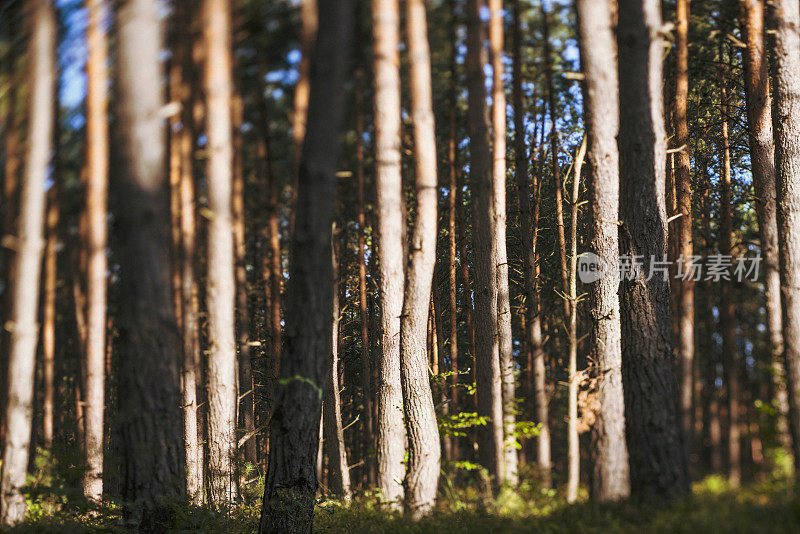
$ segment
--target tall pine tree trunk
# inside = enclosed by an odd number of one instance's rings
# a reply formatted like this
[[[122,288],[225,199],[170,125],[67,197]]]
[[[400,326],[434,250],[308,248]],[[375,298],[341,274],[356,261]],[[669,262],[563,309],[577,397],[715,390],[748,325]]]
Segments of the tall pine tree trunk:
[[[404,281],[403,231],[405,223],[402,205],[401,148],[399,45],[399,8],[397,0],[372,0],[372,20],[374,39],[374,67],[375,147],[377,203],[378,261],[380,273],[381,327],[381,351],[379,380],[377,385],[378,403],[378,486],[385,500],[399,506],[404,494],[402,483],[405,477],[405,435],[403,423],[403,398],[401,380],[400,336]]]
[[[430,55],[427,33],[427,18],[424,0],[406,0],[406,21],[409,58],[409,82],[413,128],[416,202],[416,219],[410,241],[408,265],[401,320],[401,370],[404,413],[409,446],[408,469],[405,482],[406,490],[406,504],[412,518],[418,518],[432,511],[438,488],[441,448],[428,368],[426,334],[431,298],[432,279],[436,257],[437,227],[437,158],[432,93]]]
[[[663,42],[660,3],[656,0],[621,0],[619,6],[618,42],[620,97],[620,132],[618,137],[620,154],[620,252],[631,258],[640,254],[645,260],[632,269],[631,276],[623,277],[620,291],[626,426],[632,494],[671,499],[684,494],[689,490],[686,463],[681,436],[677,397],[678,389],[670,340],[670,302],[668,281],[660,273],[646,280],[655,261],[665,261],[667,231],[665,197],[665,135],[661,95]]]
[[[590,250],[607,266],[619,265],[619,155],[616,138],[619,132],[619,113],[617,64],[612,15],[609,1],[581,0],[577,3],[581,54],[581,66],[585,76],[585,120],[587,125],[588,155],[592,173],[590,180],[591,238]],[[630,496],[630,481],[627,446],[625,440],[625,420],[622,375],[622,360],[619,289],[619,278],[615,269],[590,285],[590,314],[591,320],[590,353],[597,366],[599,411],[591,432],[594,465],[591,480],[591,497],[600,502],[613,502]]]
[[[48,191],[47,200],[48,205],[46,219],[46,235],[47,241],[45,246],[42,327],[42,372],[43,386],[42,423],[42,436],[44,447],[48,450],[52,445],[55,427],[55,394],[56,390],[55,377],[56,306],[58,287],[58,254],[60,211],[58,192],[58,186],[55,182]]]
[[[475,324],[475,355],[477,410],[479,415],[487,418],[487,424],[478,428],[479,461],[499,483],[503,480],[504,453],[503,418],[498,338],[497,287],[497,256],[492,169],[486,106],[486,92],[483,69],[485,64],[484,29],[481,20],[481,8],[479,0],[467,0],[467,57],[468,115],[471,159],[470,170],[472,189],[473,241]]]
[[[335,174],[338,157],[338,138],[344,103],[343,95],[354,12],[354,4],[346,0],[322,0],[319,4],[320,23],[314,55],[311,64],[308,126],[299,163],[298,197],[294,231],[292,237],[290,274],[286,295],[286,321],[285,348],[281,361],[281,376],[275,408],[270,424],[270,452],[259,532],[311,533],[313,513],[317,483],[315,464],[318,449],[322,396],[332,353],[331,341],[333,290],[331,237],[336,193]]]
[[[25,519],[27,504],[22,491],[26,481],[32,425],[36,353],[38,334],[38,311],[41,265],[44,246],[45,184],[50,157],[54,119],[55,55],[57,28],[53,8],[48,0],[35,0],[26,4],[29,29],[28,59],[30,112],[27,128],[27,145],[20,201],[19,229],[13,271],[14,277],[9,329],[11,334],[8,362],[7,404],[5,413],[6,435],[0,478],[0,525],[13,526]]]

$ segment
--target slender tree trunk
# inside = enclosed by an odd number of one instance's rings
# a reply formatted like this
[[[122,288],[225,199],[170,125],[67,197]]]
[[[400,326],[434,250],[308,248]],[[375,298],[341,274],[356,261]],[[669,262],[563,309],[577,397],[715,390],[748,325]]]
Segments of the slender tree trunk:
[[[204,0],[204,35],[208,51],[204,79],[207,102],[207,125],[209,149],[208,164],[208,178],[209,216],[207,262],[207,304],[209,343],[207,376],[209,413],[209,449],[210,495],[215,504],[232,503],[236,497],[236,483],[234,479],[235,462],[237,390],[235,334],[235,291],[233,225],[231,200],[233,176],[232,126],[230,105],[232,93],[230,6],[223,0]]]
[[[777,214],[784,348],[784,361],[786,368],[789,399],[789,418],[795,467],[800,465],[800,266],[797,261],[800,256],[800,185],[800,149],[800,111],[797,107],[796,96],[800,91],[800,64],[797,60],[800,50],[800,7],[797,3],[786,0],[776,0],[771,6],[776,32],[773,58],[774,62],[774,89],[775,103],[773,111],[776,168]]]
[[[385,500],[399,507],[404,495],[402,483],[405,477],[405,436],[403,422],[403,396],[401,382],[400,336],[404,281],[403,232],[405,222],[402,206],[400,86],[399,57],[399,8],[397,0],[372,0],[372,19],[374,38],[375,147],[378,233],[379,237],[378,260],[380,273],[381,325],[381,346],[382,350],[378,388],[378,486]]]
[[[349,502],[351,498],[350,478],[344,441],[338,373],[339,366],[338,349],[341,311],[339,303],[339,255],[336,232],[332,236],[332,268],[333,290],[332,321],[332,353],[331,364],[328,370],[323,404],[324,448],[328,461],[328,485],[330,490],[345,502]]]
[[[353,3],[346,0],[324,0],[319,3],[320,24],[314,56],[310,68],[310,92],[307,131],[300,160],[297,210],[291,248],[291,264],[287,295],[285,350],[281,363],[281,376],[284,380],[279,386],[275,409],[270,424],[270,453],[259,532],[311,533],[317,481],[314,466],[318,448],[322,397],[332,352],[331,340],[333,292],[331,237],[336,193],[335,174],[338,157],[338,138],[344,101],[343,97],[354,11]]]
[[[735,488],[741,484],[741,440],[739,420],[740,409],[739,404],[739,359],[736,353],[736,336],[733,294],[734,287],[732,281],[722,281],[720,296],[720,327],[722,335],[725,375],[728,393],[729,432],[728,437],[729,481]],[[729,142],[727,74],[727,67],[723,65],[720,74],[720,108],[722,136],[722,164],[720,186],[720,255],[731,256],[733,252],[732,240],[731,169]],[[725,62],[723,47],[720,45],[720,62]]]
[[[236,293],[236,322],[238,330],[238,364],[239,376],[238,409],[243,431],[247,434],[255,432],[255,386],[253,378],[251,346],[251,329],[249,307],[247,267],[247,246],[245,232],[245,182],[243,165],[244,145],[243,135],[241,129],[243,122],[243,105],[241,96],[237,94],[233,96],[232,108],[234,147],[232,205],[235,263]],[[251,439],[244,443],[244,460],[254,467],[257,462],[257,440]],[[241,475],[247,474],[243,470]]]
[[[87,0],[89,23],[87,34],[88,46],[87,79],[87,176],[86,199],[88,259],[87,266],[87,325],[85,419],[86,436],[85,457],[86,469],[82,483],[83,495],[91,501],[100,502],[103,494],[103,464],[105,385],[106,328],[107,214],[108,148],[108,122],[105,90],[106,86],[106,76],[107,46],[103,28],[105,13],[103,0]]]
[[[481,8],[479,0],[467,0],[467,82],[469,95],[469,108],[468,112],[471,156],[470,169],[473,199],[473,255],[475,278],[474,296],[476,320],[475,358],[477,407],[479,415],[487,418],[488,422],[478,430],[480,463],[499,484],[503,481],[504,452],[503,417],[498,338],[498,318],[497,255],[492,171],[486,108],[486,93],[483,67],[485,63],[484,30],[481,21]]]
[[[55,377],[56,306],[58,286],[58,247],[59,237],[58,228],[60,217],[60,210],[58,194],[58,186],[54,183],[48,191],[47,197],[46,232],[47,241],[45,250],[43,299],[42,352],[43,400],[42,411],[42,435],[44,447],[49,450],[54,439]]]
[[[503,62],[504,37],[502,0],[489,0],[490,18],[489,24],[490,60],[492,67],[492,130],[493,160],[492,170],[493,180],[493,198],[495,222],[494,237],[497,249],[498,319],[499,344],[502,387],[504,438],[503,454],[504,458],[503,478],[498,482],[516,485],[518,481],[517,454],[515,433],[515,364],[513,356],[513,345],[508,274],[508,261],[506,245],[506,100],[503,82],[504,67]]]
[[[373,444],[374,438],[373,411],[372,368],[370,356],[370,346],[366,264],[367,247],[366,242],[365,190],[364,155],[364,109],[362,82],[363,84],[363,72],[359,69],[357,73],[357,78],[355,91],[356,101],[356,158],[358,243],[359,303],[359,309],[361,344],[362,401],[363,409],[362,413],[363,419],[362,425],[364,452],[362,459],[364,465],[365,481],[368,487],[372,487],[376,481],[375,463],[373,459],[374,449]]]
[[[791,451],[791,438],[786,417],[788,412],[788,394],[786,389],[783,359],[783,344],[777,223],[773,133],[771,112],[772,108],[768,71],[768,60],[764,40],[764,0],[740,0],[740,16],[746,40],[746,48],[743,54],[745,89],[750,153],[756,202],[756,213],[759,227],[762,261],[765,271],[764,279],[766,296],[767,326],[770,343],[770,360],[772,368],[772,379],[779,410],[778,419],[779,439],[786,450]]]
[[[619,136],[620,168],[621,255],[644,255],[644,263],[633,268],[632,276],[623,278],[620,291],[626,426],[632,494],[670,499],[684,494],[689,490],[685,456],[681,437],[677,398],[678,390],[670,338],[670,305],[668,281],[659,273],[645,280],[655,261],[664,261],[666,253],[665,161],[665,137],[661,96],[663,41],[660,35],[661,21],[660,3],[656,0],[621,0],[619,6],[618,42],[620,95],[620,132]]]
[[[55,74],[56,21],[52,7],[47,0],[34,0],[27,5],[30,36],[28,57],[30,100],[26,155],[20,202],[20,213],[17,251],[14,260],[14,295],[11,308],[10,323],[11,339],[8,363],[8,392],[5,416],[7,433],[1,471],[0,494],[0,525],[13,526],[25,520],[26,500],[22,492],[25,483],[31,437],[38,323],[39,285],[44,244],[45,184],[53,134]]]
[[[412,518],[417,519],[431,512],[435,503],[439,480],[441,447],[429,376],[426,346],[426,329],[431,299],[432,280],[436,258],[437,226],[437,161],[434,116],[433,112],[430,55],[427,34],[426,9],[424,0],[406,0],[406,23],[409,59],[409,82],[413,128],[416,202],[416,220],[410,240],[408,266],[401,320],[401,370],[404,414],[409,447],[408,470],[405,481],[406,493],[406,506]]]
[[[587,124],[588,154],[592,174],[590,179],[591,233],[590,249],[605,267],[619,265],[619,154],[616,139],[619,132],[618,76],[611,4],[605,1],[581,0],[577,3],[581,54],[581,66],[585,76],[585,120]],[[592,429],[591,439],[594,463],[591,480],[591,497],[598,502],[611,502],[627,498],[630,494],[630,481],[627,446],[625,440],[625,420],[622,375],[622,360],[619,289],[619,278],[615,269],[590,284],[590,305],[591,329],[589,354],[596,363],[599,378],[597,387],[600,409]]]
[[[549,14],[545,8],[546,2],[542,2],[542,15],[545,70],[545,76],[551,122],[550,134],[553,179],[554,177],[555,207],[561,280],[561,291],[565,294],[569,292],[568,270],[566,254],[565,226],[564,226],[562,181],[558,157],[560,151],[558,129],[557,125],[556,94],[553,81],[553,68],[552,52],[550,40]],[[563,299],[564,313],[565,318],[570,316],[569,303],[567,299]]]
[[[317,0],[301,0],[301,58],[298,67],[298,79],[295,87],[294,98],[294,104],[291,118],[292,128],[293,156],[294,165],[298,164],[306,131],[307,114],[310,90],[310,67],[316,38],[318,23]]]
[[[118,398],[122,447],[123,497],[133,505],[132,513],[140,517],[140,529],[159,530],[166,503],[183,496],[185,491],[184,457],[181,427],[178,369],[178,355],[181,345],[172,304],[169,257],[163,253],[170,245],[167,182],[164,170],[165,154],[165,133],[162,111],[165,99],[159,90],[161,77],[159,59],[162,49],[159,7],[154,0],[129,0],[120,4],[117,10],[118,85],[119,89],[118,119],[124,171],[115,174],[119,208],[116,212],[120,271],[119,300],[130,304],[121,308],[117,323],[120,339]]]
[[[568,399],[568,476],[567,501],[571,503],[577,500],[580,481],[580,445],[578,429],[578,396],[580,376],[577,371],[578,343],[578,325],[577,306],[578,302],[577,287],[577,232],[580,184],[580,177],[586,150],[586,142],[585,137],[578,150],[573,167],[574,173],[572,195],[570,205],[571,224],[570,231],[569,282],[569,299],[570,307],[569,324]]]
[[[459,393],[458,388],[459,380],[458,333],[457,272],[457,236],[456,232],[458,187],[457,111],[458,100],[457,75],[457,28],[454,11],[452,10],[451,33],[450,78],[449,89],[448,116],[448,152],[447,156],[448,170],[448,194],[447,198],[448,216],[448,304],[449,320],[450,394],[449,409],[450,413],[459,413]],[[459,457],[458,437],[454,437],[451,441],[451,460]],[[456,7],[452,4],[451,9]]]
[[[523,254],[523,271],[525,278],[525,337],[532,360],[528,372],[533,375],[533,393],[536,409],[536,419],[540,426],[538,445],[537,463],[545,485],[550,487],[550,428],[547,397],[545,382],[544,348],[542,342],[542,322],[539,310],[539,294],[536,287],[538,270],[536,262],[536,251],[538,224],[538,209],[539,195],[538,186],[534,188],[536,204],[531,214],[530,190],[528,184],[528,160],[525,148],[525,131],[522,88],[522,37],[519,0],[514,0],[514,74],[513,79],[514,101],[514,144],[517,190],[519,204]],[[533,179],[538,185],[538,177]]]
[[[687,118],[688,82],[688,24],[690,0],[678,0],[676,12],[677,25],[676,30],[676,49],[677,67],[675,101],[676,146],[684,148],[677,153],[676,178],[675,182],[677,207],[680,214],[678,221],[678,252],[683,272],[689,272],[693,253],[692,230],[692,188],[690,172],[689,138]],[[680,412],[684,446],[689,452],[692,442],[692,413],[694,334],[694,279],[689,276],[681,279],[678,288],[678,352],[680,360]]]

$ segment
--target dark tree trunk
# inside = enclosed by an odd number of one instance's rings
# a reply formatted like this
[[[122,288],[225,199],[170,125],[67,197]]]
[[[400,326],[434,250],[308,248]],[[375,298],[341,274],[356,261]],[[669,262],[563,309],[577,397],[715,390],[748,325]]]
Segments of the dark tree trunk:
[[[276,404],[270,424],[270,453],[259,533],[311,533],[314,504],[317,485],[315,462],[318,449],[322,395],[330,364],[333,292],[331,253],[331,228],[334,218],[335,174],[338,157],[338,135],[342,116],[344,85],[350,48],[349,42],[354,14],[353,3],[348,0],[324,0],[319,3],[320,22],[314,56],[311,64],[308,126],[300,159],[297,209],[292,239],[290,276],[286,296],[286,333],[281,362],[281,376],[285,383],[279,384]]]
[[[651,257],[658,261],[665,260],[667,230],[665,202],[665,136],[661,96],[663,43],[660,4],[657,0],[621,0],[619,7],[618,39],[620,100],[626,104],[620,107],[619,149],[620,153],[620,253],[630,256],[642,255],[645,262],[633,268],[632,279],[621,280],[621,308],[623,375],[625,398],[626,432],[629,457],[632,494],[643,497],[674,498],[689,491],[686,463],[680,429],[675,364],[670,341],[670,295],[668,281],[659,274],[645,281],[651,266]]]

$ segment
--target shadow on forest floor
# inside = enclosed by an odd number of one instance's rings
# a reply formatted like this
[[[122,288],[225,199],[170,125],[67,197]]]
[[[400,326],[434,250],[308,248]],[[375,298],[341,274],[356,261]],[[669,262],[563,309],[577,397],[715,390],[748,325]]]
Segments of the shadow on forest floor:
[[[524,489],[518,492],[506,492],[498,499],[482,505],[444,497],[439,510],[429,518],[414,523],[366,499],[344,506],[334,501],[320,503],[316,513],[315,532],[356,534],[361,533],[509,533],[534,532],[541,533],[576,532],[685,533],[708,532],[744,533],[800,532],[800,492],[785,479],[752,484],[738,490],[729,489],[721,478],[712,476],[694,485],[694,496],[665,506],[624,503],[617,505],[600,505],[584,502],[569,506],[551,491],[532,496]],[[69,506],[64,506],[52,516],[33,507],[32,513],[39,516],[11,531],[16,534],[25,533],[129,532],[117,509],[109,508],[94,517],[78,510],[68,511]],[[221,514],[205,508],[175,508],[169,532],[201,532],[234,534],[255,532],[259,510],[256,498],[251,505],[242,506],[229,514]]]

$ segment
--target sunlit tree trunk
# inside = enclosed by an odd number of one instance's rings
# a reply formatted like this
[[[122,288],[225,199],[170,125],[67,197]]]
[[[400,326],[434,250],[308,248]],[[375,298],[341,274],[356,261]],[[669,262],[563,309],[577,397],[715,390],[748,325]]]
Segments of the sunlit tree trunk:
[[[105,387],[106,323],[106,303],[107,189],[109,156],[108,151],[108,123],[106,97],[106,75],[107,47],[103,26],[105,18],[105,8],[103,0],[87,0],[89,23],[87,34],[88,46],[87,79],[87,159],[86,204],[87,228],[87,322],[85,416],[85,457],[86,469],[82,483],[83,496],[92,501],[101,501],[103,493],[103,463]]]
[[[298,68],[298,77],[294,94],[294,104],[291,117],[292,131],[293,155],[294,164],[297,165],[302,149],[302,145],[305,137],[310,88],[310,66],[316,38],[318,23],[317,4],[318,0],[301,0],[300,4],[301,30],[300,42],[301,48],[301,56]]]
[[[338,157],[338,135],[344,107],[344,85],[354,13],[353,3],[345,0],[324,0],[319,3],[320,23],[314,56],[311,64],[308,127],[299,164],[299,181],[297,210],[291,248],[291,264],[287,293],[285,349],[281,362],[281,376],[276,405],[270,424],[270,452],[259,532],[309,533],[312,529],[314,502],[317,485],[315,462],[318,449],[322,394],[330,364],[333,292],[331,237],[336,192],[335,174]]]
[[[406,23],[409,58],[409,82],[413,128],[416,202],[416,219],[410,240],[408,265],[401,320],[401,370],[404,413],[409,450],[406,480],[406,505],[412,518],[418,518],[432,511],[435,502],[439,481],[441,446],[429,377],[426,337],[433,274],[436,257],[437,227],[437,160],[432,95],[430,56],[427,33],[426,9],[424,0],[406,0]]]
[[[579,376],[577,370],[578,344],[578,323],[577,264],[577,232],[580,184],[580,177],[586,149],[586,142],[585,137],[578,150],[573,165],[573,176],[572,193],[570,201],[570,252],[568,257],[569,261],[569,291],[568,295],[570,307],[568,330],[569,345],[568,368],[568,427],[567,431],[568,445],[568,472],[567,501],[571,503],[577,500],[580,481],[580,445],[578,429],[578,404]]]
[[[515,429],[515,364],[513,354],[513,348],[506,240],[506,100],[503,79],[505,68],[503,64],[504,37],[502,0],[489,0],[490,15],[489,28],[489,59],[492,66],[492,106],[491,110],[493,162],[492,166],[494,215],[495,219],[494,238],[497,249],[498,319],[499,346],[502,386],[504,441],[503,453],[504,461],[503,477],[499,482],[514,485],[518,482],[516,440],[514,435]]]
[[[677,221],[678,229],[678,259],[681,263],[683,272],[688,272],[691,267],[691,260],[693,253],[692,230],[692,186],[690,172],[689,138],[687,116],[688,84],[688,25],[690,0],[678,0],[676,12],[676,53],[677,67],[675,101],[675,147],[684,147],[677,154],[675,181],[677,207],[680,217]],[[680,413],[684,444],[688,452],[692,442],[692,406],[693,384],[694,332],[694,281],[692,277],[685,277],[680,281],[677,289],[678,297],[677,309],[678,315],[678,353],[680,360],[679,384],[680,388]]]
[[[27,504],[22,491],[25,486],[32,426],[36,349],[39,329],[37,320],[41,266],[44,246],[45,186],[51,149],[54,113],[56,22],[52,6],[48,0],[35,0],[27,4],[29,29],[28,62],[30,97],[30,112],[27,128],[27,145],[20,201],[19,231],[14,260],[14,285],[9,327],[11,338],[8,365],[8,391],[6,413],[6,438],[1,470],[0,493],[0,525],[13,526],[25,519]]]
[[[164,96],[159,89],[162,76],[159,60],[163,47],[158,3],[153,0],[128,0],[117,4],[118,96],[117,112],[122,162],[114,176],[119,204],[115,211],[120,272],[119,299],[129,304],[120,308],[118,324],[119,337],[118,412],[122,449],[122,494],[144,530],[159,530],[166,504],[185,494],[185,470],[181,423],[178,366],[181,344],[173,309],[170,260],[164,252],[170,248],[169,209],[165,162]]]
[[[207,276],[207,305],[209,340],[207,380],[209,413],[209,453],[210,495],[213,502],[220,504],[234,502],[236,495],[236,484],[234,479],[235,463],[237,389],[235,335],[235,291],[233,225],[231,200],[233,176],[232,128],[230,103],[232,94],[231,35],[229,5],[223,0],[204,0],[204,35],[207,46],[207,53],[204,82],[207,101],[209,221],[208,225]]]
[[[783,361],[783,345],[776,203],[773,130],[771,113],[772,109],[768,71],[768,60],[764,39],[764,0],[740,0],[740,15],[746,46],[742,55],[744,67],[744,83],[748,124],[749,144],[755,194],[755,204],[759,230],[766,298],[767,324],[770,346],[771,375],[779,410],[778,419],[778,436],[786,451],[791,450],[791,438],[786,417],[788,412],[788,398]]]
[[[44,266],[42,345],[42,372],[43,384],[42,425],[42,437],[45,448],[50,449],[54,438],[55,408],[55,373],[56,307],[58,284],[58,254],[60,209],[58,194],[58,186],[54,183],[48,191],[47,200],[48,205],[46,217],[46,242]]]
[[[665,136],[661,95],[663,45],[660,3],[656,0],[620,0],[619,5],[618,41],[620,97],[620,132],[618,137],[620,157],[620,212],[622,223],[620,230],[620,252],[631,257],[641,255],[645,260],[633,269],[631,279],[623,278],[620,291],[626,426],[632,494],[642,497],[672,498],[685,494],[689,489],[677,401],[678,389],[670,340],[670,304],[668,280],[660,272],[645,281],[654,261],[664,261],[666,253],[665,158]]]
[[[328,460],[328,487],[337,496],[347,503],[351,499],[350,478],[342,424],[341,401],[339,389],[339,362],[338,351],[341,311],[339,303],[339,247],[336,241],[339,237],[333,231],[332,240],[332,267],[333,289],[332,324],[332,353],[331,364],[327,372],[323,405],[324,450]]]
[[[489,142],[484,74],[485,57],[484,30],[481,20],[481,8],[479,0],[468,0],[467,5],[467,57],[468,113],[471,158],[470,171],[472,185],[473,253],[475,280],[474,288],[476,393],[478,414],[488,419],[487,424],[478,428],[479,456],[480,462],[499,483],[503,480],[504,453],[503,418],[498,338],[497,308],[498,294],[496,269],[497,265],[497,254],[493,194],[492,164]]]
[[[591,173],[589,181],[591,220],[591,250],[607,266],[619,265],[619,154],[616,140],[619,130],[618,76],[611,5],[611,1],[580,0],[577,4],[582,70],[585,76],[585,120],[587,125],[588,151]],[[590,285],[590,315],[591,319],[590,356],[596,363],[599,379],[597,387],[600,409],[591,431],[592,450],[594,463],[591,480],[591,497],[600,502],[613,502],[630,496],[630,483],[627,446],[625,440],[625,420],[622,378],[622,361],[619,289],[619,278],[615,269]]]
[[[398,506],[404,495],[402,483],[406,469],[404,464],[405,440],[400,362],[400,335],[404,280],[403,233],[405,221],[402,207],[400,86],[399,57],[399,8],[397,0],[372,0],[372,20],[374,39],[375,150],[377,199],[378,261],[380,274],[381,326],[381,351],[379,380],[377,385],[378,403],[378,486],[382,493],[382,498]]]
[[[793,440],[793,453],[795,466],[800,465],[800,267],[798,263],[800,256],[800,164],[800,111],[797,104],[797,96],[800,92],[800,36],[797,31],[800,26],[800,5],[788,0],[776,0],[771,5],[773,19],[775,27],[774,66],[774,89],[775,103],[773,113],[776,168],[777,214],[784,348],[784,358],[789,396],[789,422]]]

